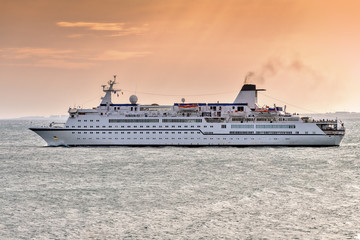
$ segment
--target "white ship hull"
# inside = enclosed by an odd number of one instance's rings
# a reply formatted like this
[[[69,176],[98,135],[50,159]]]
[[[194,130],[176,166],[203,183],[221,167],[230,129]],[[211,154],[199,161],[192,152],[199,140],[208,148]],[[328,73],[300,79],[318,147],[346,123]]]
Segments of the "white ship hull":
[[[113,88],[116,79],[113,81],[109,81],[109,87],[103,86],[103,91],[106,93],[98,107],[90,109],[69,108],[69,119],[61,127],[52,122],[49,127],[41,127],[29,128],[44,139],[49,146],[176,146],[338,146],[346,132],[343,123],[336,120],[320,120],[316,121],[308,117],[301,117],[296,114],[292,115],[288,113],[279,106],[258,108],[257,103],[257,92],[262,90],[251,84],[244,84],[239,94],[233,103],[186,103],[184,98],[181,103],[174,103],[174,105],[145,105],[137,104],[137,97],[133,95],[130,99],[130,104],[113,104],[110,96],[118,91]]]
[[[288,134],[284,135],[274,134],[234,134],[224,133],[204,134],[204,131],[200,129],[183,129],[179,130],[167,129],[140,129],[114,129],[108,130],[70,129],[30,128],[43,138],[49,146],[339,146],[344,135],[327,135],[323,133],[305,134]]]

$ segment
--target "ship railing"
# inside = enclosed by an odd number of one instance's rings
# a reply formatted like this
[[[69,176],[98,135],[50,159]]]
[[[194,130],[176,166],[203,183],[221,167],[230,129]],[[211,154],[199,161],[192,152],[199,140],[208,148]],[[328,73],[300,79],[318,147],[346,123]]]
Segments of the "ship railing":
[[[314,121],[319,128],[324,131],[336,131],[343,132],[345,131],[345,127],[343,122],[342,121],[334,120],[317,120],[319,121]]]
[[[339,126],[337,130],[341,131],[345,131],[345,129],[344,125],[341,125],[340,128]]]
[[[337,124],[337,129],[340,131],[345,131],[345,127],[343,122],[341,121],[340,120]]]
[[[264,122],[262,123],[267,122],[272,123],[279,122],[277,123],[286,122],[295,122],[299,121],[299,119],[295,119],[277,118],[262,118],[246,117],[242,118],[236,117],[231,117],[233,118],[229,118],[229,122]]]
[[[328,130],[323,130],[323,132],[327,135],[345,135],[345,129],[343,130],[335,129],[332,129]]]
[[[335,124],[339,122],[338,120],[333,120],[325,119],[322,119],[318,120],[314,120],[312,121],[316,123],[331,124]]]
[[[176,113],[150,113],[132,114],[128,113],[120,114],[118,115],[131,118],[136,117],[171,117],[202,117],[201,114],[190,114],[186,112],[187,113],[182,114]]]

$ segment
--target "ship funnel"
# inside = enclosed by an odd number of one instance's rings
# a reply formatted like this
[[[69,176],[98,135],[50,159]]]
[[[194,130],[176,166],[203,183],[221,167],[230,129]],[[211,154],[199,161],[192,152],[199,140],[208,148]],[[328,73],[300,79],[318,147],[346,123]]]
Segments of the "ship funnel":
[[[260,91],[265,91],[265,89],[256,89],[256,85],[254,84],[247,84],[246,81],[241,90],[234,101],[234,103],[247,103],[249,108],[254,109],[256,108],[257,100],[257,92]]]

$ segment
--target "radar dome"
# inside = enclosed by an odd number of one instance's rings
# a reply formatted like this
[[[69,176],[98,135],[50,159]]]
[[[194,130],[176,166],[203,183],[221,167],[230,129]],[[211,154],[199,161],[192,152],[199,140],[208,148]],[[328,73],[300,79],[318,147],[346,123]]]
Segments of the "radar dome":
[[[136,104],[138,100],[138,99],[136,95],[131,95],[129,99],[130,103],[132,104]]]

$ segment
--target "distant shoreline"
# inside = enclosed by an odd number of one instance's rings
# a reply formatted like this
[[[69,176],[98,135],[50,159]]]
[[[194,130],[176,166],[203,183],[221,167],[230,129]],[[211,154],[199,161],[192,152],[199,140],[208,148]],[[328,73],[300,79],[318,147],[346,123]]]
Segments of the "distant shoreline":
[[[26,116],[22,117],[6,118],[0,118],[0,120],[56,120],[63,119],[65,120],[69,117],[66,115],[53,115],[48,117],[42,116]]]

